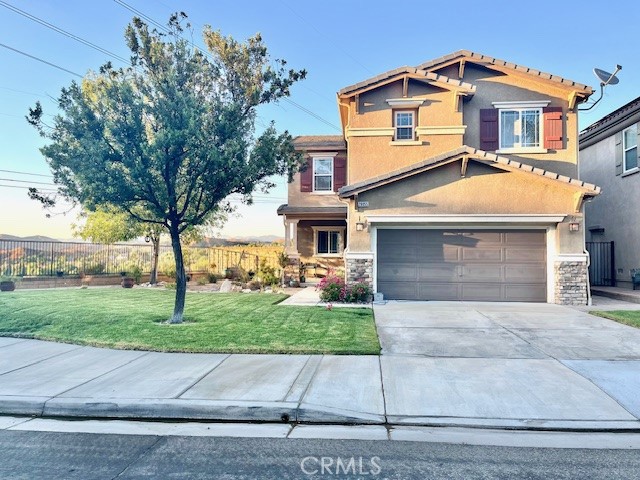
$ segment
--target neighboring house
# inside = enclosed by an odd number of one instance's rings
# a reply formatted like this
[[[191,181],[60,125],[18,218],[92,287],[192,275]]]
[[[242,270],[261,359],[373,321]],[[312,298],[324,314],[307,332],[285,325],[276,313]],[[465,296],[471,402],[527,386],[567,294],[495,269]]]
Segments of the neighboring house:
[[[600,269],[601,284],[611,283],[631,288],[631,277],[630,270],[640,268],[640,230],[638,224],[638,212],[640,208],[640,187],[638,137],[640,130],[640,96],[581,131],[580,138],[580,171],[583,179],[596,182],[604,189],[602,195],[585,206],[587,241],[595,242],[615,242],[615,267],[611,273],[607,272],[608,268]]]
[[[599,187],[578,181],[578,131],[577,106],[593,93],[590,87],[553,75],[469,51],[460,51],[415,67],[400,67],[338,91],[342,136],[299,136],[294,142],[307,158],[307,169],[289,184],[288,203],[277,210],[284,217],[287,254],[297,262],[342,265],[348,282],[366,281],[386,299],[520,301],[585,304],[588,296],[587,255],[584,249],[583,202],[599,193]]]

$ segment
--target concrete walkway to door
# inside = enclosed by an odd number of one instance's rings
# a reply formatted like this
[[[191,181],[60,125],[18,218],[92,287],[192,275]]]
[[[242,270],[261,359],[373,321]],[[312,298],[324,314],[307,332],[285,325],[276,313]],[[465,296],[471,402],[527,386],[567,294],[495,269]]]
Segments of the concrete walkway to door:
[[[531,425],[544,418],[579,419],[607,396],[636,416],[640,413],[640,330],[597,317],[580,310],[551,304],[468,302],[422,302],[390,301],[383,305],[374,305],[375,318],[382,347],[381,366],[385,392],[393,392],[387,398],[387,416],[391,422],[417,421],[422,418],[430,418],[459,416],[479,422],[490,417],[501,422],[516,417],[529,419]]]

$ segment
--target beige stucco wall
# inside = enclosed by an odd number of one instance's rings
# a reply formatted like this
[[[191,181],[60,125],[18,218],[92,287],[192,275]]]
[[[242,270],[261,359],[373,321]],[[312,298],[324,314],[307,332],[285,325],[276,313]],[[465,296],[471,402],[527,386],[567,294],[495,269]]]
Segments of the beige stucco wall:
[[[450,164],[358,195],[358,201],[369,201],[369,207],[358,211],[353,200],[349,208],[349,251],[354,252],[366,252],[371,250],[370,230],[356,231],[355,222],[370,215],[400,215],[423,214],[428,215],[451,214],[502,214],[506,215],[523,214],[557,214],[568,215],[567,224],[559,225],[557,249],[559,253],[582,253],[582,234],[568,231],[568,221],[582,221],[582,215],[575,211],[578,194],[574,188],[552,180],[523,172],[505,172],[492,167],[470,161],[465,179],[460,176],[461,161]]]
[[[354,183],[400,168],[410,165],[440,153],[452,150],[462,145],[463,134],[454,134],[438,135],[430,134],[417,136],[422,145],[408,145],[402,142],[392,142],[394,135],[374,136],[352,136],[348,135],[348,183]],[[456,111],[455,96],[451,90],[410,80],[408,91],[409,97],[424,100],[423,104],[418,108],[418,127],[438,126],[462,126],[462,113]],[[402,82],[399,81],[360,95],[357,114],[355,99],[350,104],[349,124],[347,129],[393,128],[393,110],[385,100],[402,97]]]

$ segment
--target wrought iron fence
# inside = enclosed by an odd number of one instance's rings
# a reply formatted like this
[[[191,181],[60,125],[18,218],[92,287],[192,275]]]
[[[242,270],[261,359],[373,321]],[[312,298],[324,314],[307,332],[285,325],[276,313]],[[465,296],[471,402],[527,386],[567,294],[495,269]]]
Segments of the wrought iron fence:
[[[100,244],[75,242],[36,241],[26,240],[0,240],[0,275],[21,277],[28,276],[81,275],[97,275],[118,274],[138,269],[144,273],[150,273],[153,257],[153,247],[149,244]],[[246,252],[214,247],[185,247],[183,253],[185,268],[189,273],[210,272],[223,275],[228,268],[241,268],[247,271],[258,271],[261,261],[277,268],[277,256],[273,255],[262,256]],[[176,273],[172,248],[168,245],[161,245],[159,252],[159,260],[158,271],[170,276]]]

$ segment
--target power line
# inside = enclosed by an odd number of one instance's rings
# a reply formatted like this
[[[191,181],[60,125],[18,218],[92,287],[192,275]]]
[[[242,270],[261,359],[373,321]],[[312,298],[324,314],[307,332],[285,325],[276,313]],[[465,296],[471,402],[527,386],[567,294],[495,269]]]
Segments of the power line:
[[[5,87],[0,86],[0,89],[14,92],[19,93],[36,96],[36,97],[40,97],[43,95],[32,92],[30,92],[22,90]]]
[[[105,49],[85,39],[71,33],[36,16],[22,10],[2,0],[0,0],[0,5],[16,13],[67,37],[93,49],[110,56],[128,65],[129,60]]]
[[[297,103],[287,97],[283,97],[285,101],[286,101],[299,109],[313,117],[319,121],[331,127],[332,128],[341,132],[343,130],[339,127],[308,109]]]
[[[10,173],[24,175],[36,176],[40,177],[53,178],[52,175],[39,174],[35,173],[18,171],[8,170],[4,170],[0,169],[0,172],[6,173]]]
[[[0,184],[0,187],[5,188],[6,188],[29,189],[34,187],[22,186],[12,185],[8,185]],[[43,189],[39,188],[38,190],[39,192],[50,193],[57,193],[58,191],[59,190],[51,189]]]
[[[117,3],[128,10],[143,18],[168,34],[170,32],[168,28],[153,19],[134,7],[121,0],[114,0],[115,3]]]
[[[23,180],[7,178],[0,178],[0,181],[5,181],[21,183],[26,183],[42,185],[54,186],[58,186],[56,184],[47,182],[42,182],[27,180]]]
[[[10,50],[45,64],[80,78],[84,78],[79,74],[58,65],[47,61],[35,56],[29,54],[20,50],[14,48],[0,42],[0,46]]]

